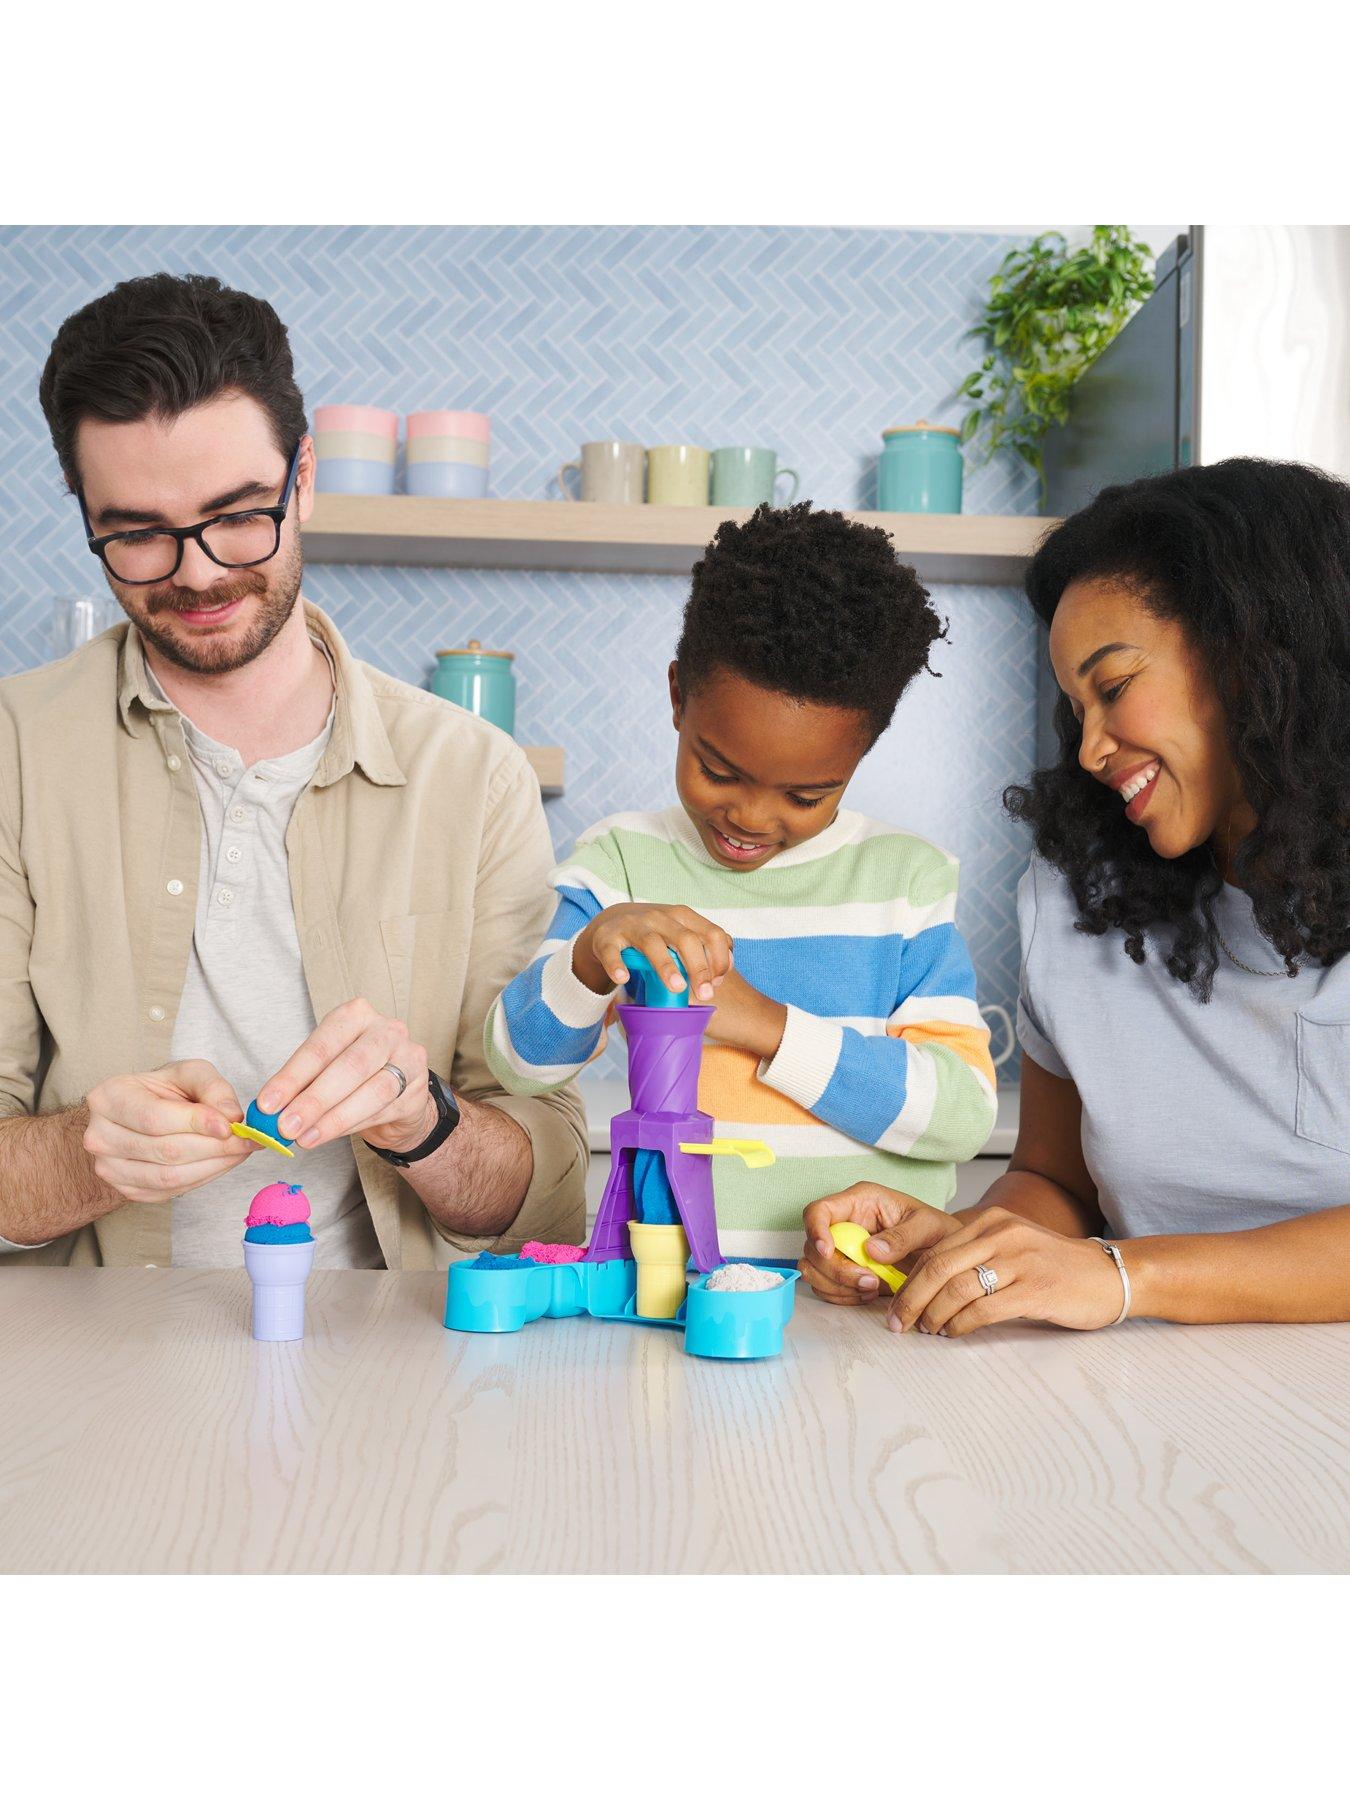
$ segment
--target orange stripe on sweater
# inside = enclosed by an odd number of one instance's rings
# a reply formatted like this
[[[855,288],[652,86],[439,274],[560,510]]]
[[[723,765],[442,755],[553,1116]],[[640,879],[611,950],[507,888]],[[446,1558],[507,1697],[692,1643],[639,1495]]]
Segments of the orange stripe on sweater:
[[[916,1046],[941,1046],[949,1049],[970,1067],[985,1076],[992,1085],[996,1084],[995,1070],[989,1051],[990,1034],[987,1028],[963,1025],[941,1020],[926,1020],[888,1029],[888,1034]]]
[[[699,1106],[715,1119],[766,1125],[814,1125],[820,1123],[807,1109],[758,1080],[757,1073],[760,1059],[752,1052],[723,1045],[705,1045],[699,1084]]]

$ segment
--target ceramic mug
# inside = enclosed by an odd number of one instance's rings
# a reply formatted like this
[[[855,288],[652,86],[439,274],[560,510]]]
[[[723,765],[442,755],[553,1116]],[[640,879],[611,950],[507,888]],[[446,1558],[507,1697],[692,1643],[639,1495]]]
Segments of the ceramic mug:
[[[979,1008],[983,1016],[997,1015],[1006,1035],[1006,1045],[996,1056],[991,1053],[991,1059],[996,1069],[1009,1060],[1016,1046],[1017,1039],[1012,1020],[1007,1010],[999,1004],[988,1004]]]
[[[778,478],[791,478],[791,488],[781,501],[784,506],[790,504],[797,494],[800,481],[796,471],[777,467],[777,453],[772,449],[738,446],[718,448],[712,455],[712,505],[730,508],[752,508],[764,503],[774,504]]]
[[[580,475],[580,501],[590,503],[615,504],[642,504],[647,452],[642,445],[615,440],[599,440],[582,444],[580,460],[563,464],[558,471],[558,482],[564,498],[570,500],[574,498],[568,487],[567,474],[575,469]]]
[[[705,506],[709,504],[710,453],[705,449],[687,444],[656,446],[648,450],[648,503],[655,505],[688,505]]]

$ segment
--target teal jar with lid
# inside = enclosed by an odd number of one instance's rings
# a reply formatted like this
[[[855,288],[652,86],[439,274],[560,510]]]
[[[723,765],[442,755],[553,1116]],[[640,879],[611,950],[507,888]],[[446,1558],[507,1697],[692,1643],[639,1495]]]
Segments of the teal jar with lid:
[[[933,426],[925,420],[911,426],[892,428],[882,432],[884,447],[878,463],[878,511],[907,513],[960,513],[962,505],[963,465],[957,428]]]
[[[512,665],[514,658],[511,652],[484,650],[479,640],[471,639],[465,648],[437,650],[437,667],[432,676],[431,691],[492,723],[509,734],[514,736],[516,683]]]

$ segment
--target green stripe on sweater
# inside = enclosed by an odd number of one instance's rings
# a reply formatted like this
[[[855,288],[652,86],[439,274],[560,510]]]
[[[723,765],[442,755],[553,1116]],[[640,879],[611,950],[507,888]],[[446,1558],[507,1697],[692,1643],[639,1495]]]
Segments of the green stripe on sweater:
[[[873,1151],[863,1151],[858,1154],[822,1157],[781,1158],[769,1168],[753,1171],[729,1158],[717,1158],[714,1169],[714,1196],[720,1230],[800,1231],[803,1210],[809,1203],[841,1191],[860,1181],[877,1182],[944,1210],[955,1194],[955,1171],[951,1163],[925,1163]]]
[[[623,827],[574,849],[562,866],[591,872],[607,886],[668,905],[686,905],[694,910],[743,906],[823,908],[852,903],[895,903],[899,898],[920,906],[933,905],[957,889],[958,873],[956,861],[922,840],[900,833],[870,838],[808,862],[780,868],[772,861],[759,871],[740,873],[697,861],[683,846]]]

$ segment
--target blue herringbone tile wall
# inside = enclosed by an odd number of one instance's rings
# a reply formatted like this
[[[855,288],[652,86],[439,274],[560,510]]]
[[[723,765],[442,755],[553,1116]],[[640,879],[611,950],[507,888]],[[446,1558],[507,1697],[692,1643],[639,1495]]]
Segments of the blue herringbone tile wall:
[[[881,428],[924,416],[949,423],[959,417],[952,392],[974,353],[963,337],[1005,244],[996,237],[948,233],[776,228],[54,228],[0,229],[0,475],[8,581],[0,598],[0,674],[46,658],[52,596],[100,590],[36,405],[37,375],[60,320],[121,277],[160,269],[205,271],[270,298],[289,326],[307,403],[362,402],[397,409],[464,406],[493,414],[493,494],[556,499],[553,471],[586,438],[774,444],[817,503],[870,507]],[[666,803],[673,749],[663,685],[686,587],[679,578],[323,567],[310,572],[305,592],[332,613],[358,653],[409,680],[426,680],[436,647],[475,637],[517,651],[520,738],[567,748],[567,795],[548,804],[558,847],[610,810]],[[1010,1005],[1018,978],[1014,890],[1025,847],[998,807],[1001,786],[1026,770],[1034,750],[1036,634],[1016,591],[959,586],[935,594],[952,632],[935,661],[943,679],[920,681],[858,777],[856,804],[941,842],[963,859],[961,921],[972,945],[984,999]],[[1034,484],[1016,464],[967,469],[967,511],[1034,512]]]

